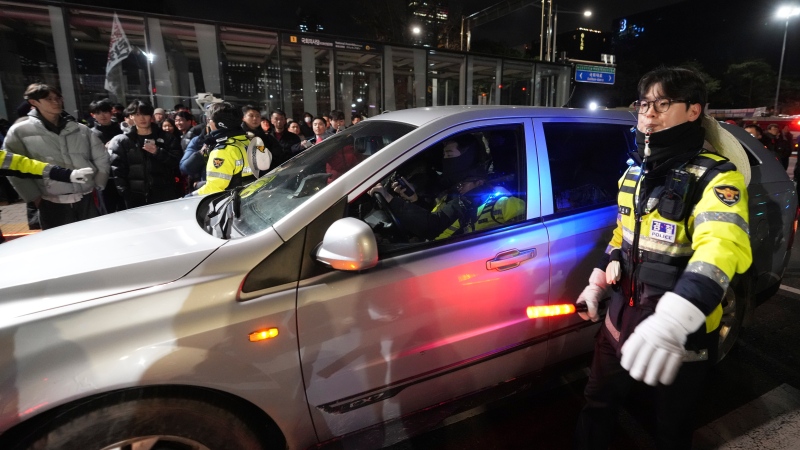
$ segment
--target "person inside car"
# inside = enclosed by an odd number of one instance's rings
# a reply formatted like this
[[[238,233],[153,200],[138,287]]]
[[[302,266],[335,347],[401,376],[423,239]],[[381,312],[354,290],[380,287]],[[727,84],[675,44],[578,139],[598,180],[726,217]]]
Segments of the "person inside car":
[[[378,184],[369,191],[370,196],[377,193],[385,198],[391,211],[399,220],[404,228],[415,237],[426,240],[436,240],[492,227],[502,223],[518,220],[525,215],[525,203],[521,200],[511,196],[508,191],[497,189],[488,182],[488,176],[483,158],[485,154],[482,143],[471,134],[464,134],[444,142],[441,183],[449,187],[438,196],[432,210],[419,203],[418,196],[413,187],[403,178],[392,183],[392,190],[400,196],[390,195],[383,185]]]

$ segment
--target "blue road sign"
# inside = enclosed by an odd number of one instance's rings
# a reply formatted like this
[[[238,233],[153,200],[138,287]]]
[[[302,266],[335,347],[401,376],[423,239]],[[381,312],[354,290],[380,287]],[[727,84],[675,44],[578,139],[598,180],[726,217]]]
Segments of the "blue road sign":
[[[605,84],[614,84],[615,76],[615,67],[576,64],[575,81],[578,82]]]

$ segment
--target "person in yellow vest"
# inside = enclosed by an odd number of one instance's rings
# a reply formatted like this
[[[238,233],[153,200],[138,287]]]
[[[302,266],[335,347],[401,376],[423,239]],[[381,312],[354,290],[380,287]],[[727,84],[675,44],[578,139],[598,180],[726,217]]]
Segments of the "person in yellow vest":
[[[630,167],[620,181],[617,224],[603,258],[597,265],[576,303],[585,303],[589,312],[580,314],[586,320],[599,321],[598,303],[614,285],[604,324],[597,335],[590,376],[585,389],[586,404],[580,414],[575,436],[575,448],[606,449],[612,441],[617,411],[633,384],[639,381],[655,387],[656,413],[658,417],[657,446],[663,449],[691,449],[695,406],[701,394],[704,380],[717,357],[722,300],[734,276],[746,273],[752,261],[748,224],[748,203],[749,163],[739,142],[702,111],[707,100],[704,80],[691,69],[662,67],[645,74],[638,84],[639,100],[633,103],[639,120],[636,129],[639,164]]]
[[[206,183],[189,195],[206,195],[242,186],[255,180],[250,164],[247,157],[247,152],[250,142],[241,126],[242,120],[241,109],[234,107],[231,103],[223,102],[210,105],[207,112],[208,119],[209,138],[216,141],[216,145],[209,153],[206,168]]]
[[[425,207],[423,202],[417,201],[417,194],[409,195],[408,188],[397,182],[393,183],[391,189],[400,196],[392,196],[382,185],[378,184],[370,190],[369,194],[379,193],[387,200],[388,206],[409,233],[418,238],[428,240],[436,240],[490,228],[501,224],[524,219],[525,213],[525,203],[503,188],[495,187],[489,183],[483,160],[483,146],[472,134],[464,134],[444,142],[443,152],[441,184],[449,187],[436,198],[434,206],[430,209]]]

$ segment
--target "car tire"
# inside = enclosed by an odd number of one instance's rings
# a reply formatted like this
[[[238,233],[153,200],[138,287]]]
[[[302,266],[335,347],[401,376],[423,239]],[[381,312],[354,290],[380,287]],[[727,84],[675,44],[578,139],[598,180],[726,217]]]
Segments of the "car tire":
[[[71,411],[66,419],[62,416],[51,421],[34,437],[34,441],[19,448],[31,450],[103,450],[141,448],[153,450],[247,450],[282,449],[280,444],[266,445],[248,425],[233,413],[201,401],[184,398],[139,398],[101,406]]]
[[[735,276],[729,285],[722,300],[723,313],[721,317],[719,343],[717,362],[721,361],[728,353],[732,349],[742,330],[744,317],[748,302],[752,300],[752,282],[749,273]]]

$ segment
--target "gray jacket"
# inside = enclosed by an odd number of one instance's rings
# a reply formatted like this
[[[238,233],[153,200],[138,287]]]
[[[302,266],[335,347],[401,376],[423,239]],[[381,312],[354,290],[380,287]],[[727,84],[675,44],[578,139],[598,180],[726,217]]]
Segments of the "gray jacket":
[[[32,110],[27,120],[19,122],[11,127],[4,142],[4,148],[14,153],[26,156],[30,158],[71,169],[90,167],[94,169],[94,175],[84,184],[59,182],[47,179],[28,179],[8,177],[12,184],[22,198],[29,203],[44,195],[86,194],[92,192],[95,188],[103,189],[109,177],[110,169],[109,155],[100,139],[87,127],[74,121],[71,117],[65,117],[66,122],[58,134],[47,129],[35,110]]]

